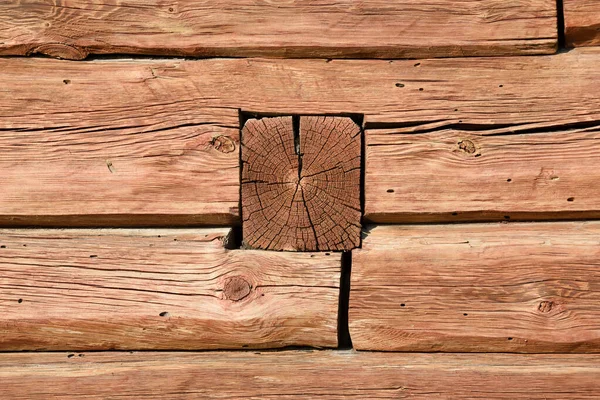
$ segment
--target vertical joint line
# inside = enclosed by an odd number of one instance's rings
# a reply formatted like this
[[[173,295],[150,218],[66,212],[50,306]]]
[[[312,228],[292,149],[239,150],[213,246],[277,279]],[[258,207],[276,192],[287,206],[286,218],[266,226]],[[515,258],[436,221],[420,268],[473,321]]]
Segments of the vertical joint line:
[[[351,278],[352,256],[352,251],[342,252],[340,288],[339,299],[338,324],[338,349],[349,349],[353,348],[349,330],[349,310],[350,292]]]
[[[302,177],[302,159],[300,139],[300,116],[293,116],[292,119],[293,128],[294,142],[295,152],[298,157],[298,179],[300,180]]]
[[[563,50],[566,46],[565,30],[564,11],[564,4],[563,0],[556,0],[556,11],[557,19],[558,41],[558,48]]]

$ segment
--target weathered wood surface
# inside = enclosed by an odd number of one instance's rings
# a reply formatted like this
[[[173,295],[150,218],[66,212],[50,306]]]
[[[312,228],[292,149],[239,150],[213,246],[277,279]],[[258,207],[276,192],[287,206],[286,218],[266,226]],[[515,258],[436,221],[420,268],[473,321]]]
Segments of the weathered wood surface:
[[[597,0],[563,0],[565,31],[565,37],[566,45],[570,47],[587,46],[600,46],[600,2]]]
[[[337,347],[337,318],[341,261],[340,254],[292,253],[228,250],[223,247],[230,231],[214,229],[87,230],[0,230],[0,350],[95,350],[118,349],[206,349],[273,348],[293,345],[323,347]]]
[[[237,141],[237,109],[268,114],[316,114],[365,113],[366,128],[394,128],[397,133],[420,133],[451,128],[495,135],[541,129],[549,132],[600,125],[600,49],[589,47],[553,56],[389,61],[224,59],[188,61],[178,60],[128,60],[73,63],[48,59],[0,59],[0,127],[1,137],[0,224],[102,225],[167,223],[172,224],[222,224],[239,223],[238,209],[239,187],[238,150],[227,153],[231,146],[227,140],[203,147],[221,135]],[[163,135],[168,141],[151,146],[146,142],[119,148],[137,137],[148,140]],[[196,146],[203,149],[197,157],[185,152],[185,145]],[[69,149],[76,161],[65,162],[62,153]],[[60,146],[52,147],[45,137],[60,139]],[[179,137],[178,151],[171,148],[173,137]],[[582,199],[577,199],[564,210],[572,210]],[[185,124],[203,124],[198,138],[196,127]],[[61,155],[50,163],[46,162],[52,153]],[[74,148],[76,140],[85,136],[79,149]],[[144,130],[160,129],[145,137]],[[134,174],[131,157],[137,160]],[[106,161],[111,161],[114,171],[110,171]],[[158,157],[141,157],[145,155],[166,154]],[[123,163],[115,154],[131,162]],[[68,138],[67,133],[73,131],[74,139]],[[107,147],[105,141],[118,142]]]
[[[412,132],[456,126],[482,130],[513,132],[545,127],[562,129],[569,124],[600,122],[600,49],[591,46],[551,56],[519,57],[466,58],[388,61],[380,60],[282,60],[252,59],[160,60],[101,60],[76,64],[50,59],[0,59],[1,99],[0,119],[3,129],[51,128],[66,121],[69,114],[74,113],[84,121],[99,113],[149,107],[169,117],[182,113],[195,113],[203,107],[225,107],[266,114],[316,114],[365,113],[366,128],[380,127],[397,128]]]
[[[526,2],[498,0],[466,0],[457,5],[454,1],[412,0],[402,2],[337,0],[332,2],[302,0],[281,2],[242,0],[230,2],[181,0],[177,2],[136,0],[125,3],[115,0],[101,2],[78,0],[25,0],[17,2],[5,2],[0,8],[0,55],[26,55],[39,53],[69,59],[83,59],[89,54],[138,54],[204,56],[351,57],[404,58],[523,54],[547,54],[555,51],[557,41],[556,22],[556,4],[554,0],[534,0]]]
[[[20,85],[31,85],[31,96],[61,104],[56,107],[30,104],[20,100],[21,90],[13,87],[4,92],[0,101],[2,108],[23,107],[0,122],[0,167],[2,174],[0,185],[0,223],[9,225],[68,226],[230,225],[239,223],[239,136],[237,111],[218,108],[183,109],[174,102],[167,104],[128,104],[127,95],[115,100],[113,105],[98,105],[83,96],[70,93],[71,81],[61,79],[51,83],[63,90],[62,94],[33,83],[21,81]],[[95,91],[109,103],[115,94],[95,85],[84,90]],[[100,65],[95,75],[104,73]],[[105,73],[110,80],[110,66]],[[63,108],[64,102],[71,104]]]
[[[516,223],[402,226],[379,226],[372,229],[363,241],[363,249],[353,251],[353,261],[349,316],[350,332],[354,347],[361,350],[484,352],[599,352],[600,346],[600,222],[567,222],[561,223]]]
[[[362,140],[360,127],[348,117],[312,116],[286,117],[250,119],[245,123],[242,133],[242,207],[244,244],[252,248],[279,250],[319,251],[336,250],[350,250],[359,246],[361,229],[361,205],[360,201]]]
[[[600,180],[600,125],[586,129],[514,135],[486,136],[480,132],[446,129],[430,133],[399,133],[393,129],[367,130],[365,189],[365,216],[368,221],[380,223],[394,223],[412,221],[441,221],[541,219],[600,217],[600,190],[597,184]]]
[[[286,351],[282,352],[158,353],[80,353],[2,354],[0,358],[0,379],[4,396],[11,399],[44,399],[56,397],[63,399],[101,399],[123,397],[158,399],[204,398],[214,399],[233,398],[259,398],[396,399],[400,398],[423,399],[439,398],[454,399],[596,399],[600,388],[600,355],[532,355],[357,353],[350,351]]]

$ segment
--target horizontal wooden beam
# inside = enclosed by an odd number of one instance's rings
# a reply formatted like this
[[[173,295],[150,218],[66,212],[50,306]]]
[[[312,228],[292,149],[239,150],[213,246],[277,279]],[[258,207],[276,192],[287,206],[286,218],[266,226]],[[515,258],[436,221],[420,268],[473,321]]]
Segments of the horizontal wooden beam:
[[[524,134],[498,134],[449,129],[419,134],[405,133],[392,129],[376,129],[367,131],[365,191],[365,218],[376,223],[399,223],[403,222],[513,220],[600,218],[600,170],[596,167],[600,161],[600,125],[586,129]]]
[[[340,254],[263,252],[259,251],[227,250],[224,246],[230,237],[229,229],[75,230],[0,230],[0,351],[32,350],[182,349],[220,349],[269,348],[293,346],[336,347],[339,288],[341,263]]]
[[[570,47],[589,46],[600,46],[600,3],[596,0],[563,0],[565,31],[565,37],[566,45]]]
[[[528,54],[547,54],[555,51],[557,39],[556,24],[556,4],[554,0],[535,0],[520,2],[465,0],[457,7],[454,1],[412,0],[392,3],[380,0],[368,0],[357,3],[351,0],[319,1],[258,2],[250,0],[237,0],[225,3],[214,0],[205,1],[200,5],[194,0],[180,0],[176,2],[136,0],[125,3],[115,0],[93,3],[82,0],[30,0],[0,5],[0,55],[17,55],[42,54],[69,59],[83,59],[89,54],[137,54],[193,56],[211,56],[346,57],[404,58]]]
[[[350,332],[354,347],[361,350],[480,352],[600,352],[600,267],[598,244],[600,237],[600,222],[568,222],[564,223],[516,223],[402,226],[380,226],[372,228],[363,241],[363,248],[353,252],[352,276],[349,315]]]
[[[105,399],[116,395],[149,399],[201,398],[208,399],[237,398],[294,398],[367,399],[429,399],[433,397],[457,399],[483,398],[488,399],[593,399],[600,389],[600,355],[537,355],[357,353],[350,351],[286,351],[282,352],[158,353],[51,353],[1,354],[0,359],[0,378],[3,394],[9,399],[46,399],[50,397],[65,399]]]
[[[568,165],[556,160],[561,145],[580,153],[583,149],[570,139],[551,146],[554,153],[535,158],[523,143],[537,143],[551,137],[587,131],[585,144],[593,144],[589,135],[600,126],[600,49],[591,46],[552,56],[389,61],[375,60],[278,60],[256,59],[165,60],[101,60],[75,64],[51,59],[0,59],[0,170],[0,225],[144,226],[149,225],[239,225],[239,110],[266,115],[337,115],[364,114],[367,145],[381,139],[381,149],[367,149],[367,153],[384,155],[391,168],[400,165],[394,140],[404,134],[434,135],[455,132],[472,137],[525,133],[536,133],[529,138],[514,136],[522,143],[521,166],[555,169]],[[556,200],[551,200],[540,188],[524,190],[533,199],[544,199],[572,217],[594,216],[594,200],[585,198],[594,188],[569,185]],[[430,172],[443,161],[452,167],[469,165],[468,172],[493,163],[485,147],[487,140],[509,142],[508,137],[471,140],[484,146],[478,159],[463,151],[461,164],[448,164],[448,158],[454,160],[460,153],[445,153],[444,159],[426,164],[425,160],[413,160]],[[595,169],[588,169],[576,182],[593,179]],[[566,162],[584,160],[573,152],[564,155]],[[486,211],[466,202],[465,209],[454,212]],[[522,202],[508,212],[531,212]],[[584,165],[594,161],[594,154],[586,151]],[[470,175],[469,179],[488,186],[487,180]],[[369,178],[367,182],[367,215],[375,212],[369,210]],[[452,180],[437,183],[449,185],[460,181],[457,174]],[[367,169],[377,161],[367,154]],[[522,184],[512,176],[505,176],[516,186]],[[551,184],[566,186],[564,178]],[[404,207],[407,202],[398,202],[391,208]],[[399,177],[415,169],[399,171]],[[495,215],[504,218],[503,208]],[[496,192],[501,199],[507,192]],[[503,152],[516,147],[506,145]]]
[[[156,105],[124,104],[126,99],[102,106],[91,103],[76,94],[69,102],[70,106],[44,110],[26,106],[9,120],[4,120],[0,132],[0,167],[3,172],[0,188],[0,224],[16,226],[30,225],[45,226],[119,226],[230,225],[239,224],[239,136],[237,111],[218,108],[181,109],[176,103]],[[61,97],[69,96],[70,79],[53,82],[65,91]],[[45,89],[32,82],[32,96],[36,90],[44,98]],[[18,98],[20,90],[8,90],[7,97]],[[98,87],[109,98],[115,95]],[[96,73],[103,73],[100,66]]]

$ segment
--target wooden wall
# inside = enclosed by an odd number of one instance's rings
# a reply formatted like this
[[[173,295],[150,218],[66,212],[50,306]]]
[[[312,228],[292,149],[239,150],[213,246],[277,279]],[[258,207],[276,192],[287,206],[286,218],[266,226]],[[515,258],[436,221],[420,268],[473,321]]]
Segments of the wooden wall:
[[[534,1],[263,1],[70,1],[25,0],[0,5],[0,56],[0,83],[0,399],[76,398],[386,398],[593,399],[600,389],[600,221],[600,46],[600,13],[594,0]]]

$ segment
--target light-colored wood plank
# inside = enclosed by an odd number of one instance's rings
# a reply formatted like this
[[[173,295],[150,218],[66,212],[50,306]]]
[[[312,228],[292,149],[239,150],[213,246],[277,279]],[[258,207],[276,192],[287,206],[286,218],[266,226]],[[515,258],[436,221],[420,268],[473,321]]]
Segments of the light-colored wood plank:
[[[349,351],[284,351],[286,352],[156,353],[56,353],[2,354],[0,358],[0,378],[3,396],[12,399],[46,399],[54,396],[63,399],[101,399],[125,397],[151,399],[295,398],[358,399],[429,399],[433,398],[454,399],[596,399],[600,388],[600,355],[533,355],[356,353]]]
[[[100,60],[82,63],[70,63],[58,60],[17,58],[0,59],[1,99],[0,119],[2,129],[52,128],[73,121],[66,118],[73,113],[82,121],[99,113],[130,112],[138,108],[160,111],[166,105],[173,107],[164,114],[165,118],[181,113],[188,115],[204,107],[223,107],[267,114],[333,114],[348,113],[365,114],[366,128],[383,126],[413,132],[460,125],[475,129],[503,130],[514,132],[544,127],[564,127],[569,124],[600,122],[600,49],[591,47],[550,56],[385,61],[381,60],[283,60],[253,59],[159,60]]]
[[[19,225],[73,226],[230,225],[239,223],[239,136],[237,111],[220,108],[199,108],[195,110],[182,110],[176,103],[144,106],[139,104],[123,105],[128,100],[116,101],[114,106],[98,107],[76,95],[68,101],[72,106],[62,109],[45,110],[26,106],[17,114],[2,122],[4,129],[0,129],[0,166],[2,173],[0,188],[0,224]],[[17,90],[4,93],[2,105],[9,104],[21,96]],[[64,87],[65,93],[51,101],[61,102],[60,97],[68,96],[69,85],[60,80],[55,83]],[[109,103],[112,95],[98,86],[91,90],[101,91]],[[44,88],[32,83],[32,89],[44,97]]]
[[[365,190],[365,216],[370,222],[387,223],[426,221],[520,220],[568,218],[600,218],[600,171],[597,167],[600,162],[600,126],[588,129],[514,135],[486,136],[482,133],[448,129],[422,134],[399,133],[395,130],[368,130],[367,135]]]
[[[300,346],[337,347],[337,318],[341,261],[339,254],[266,252],[224,249],[224,241],[228,239],[229,229],[209,229],[87,230],[0,230],[0,351],[27,350],[190,349],[271,348],[296,345]]]
[[[397,133],[420,133],[447,128],[462,130],[483,130],[485,134],[516,133],[538,128],[549,132],[600,125],[600,49],[591,47],[552,56],[389,61],[225,59],[195,60],[104,60],[76,63],[47,59],[0,59],[0,130],[1,134],[0,169],[5,174],[0,183],[0,224],[64,224],[70,214],[70,224],[113,224],[120,219],[122,224],[177,223],[239,224],[238,207],[239,177],[237,147],[233,152],[223,153],[229,146],[202,147],[218,136],[230,136],[235,142],[238,126],[237,111],[285,114],[316,114],[365,113],[366,128],[394,128]],[[134,157],[150,154],[170,154],[163,157],[137,157],[132,165],[143,165],[144,169],[129,167],[113,157],[113,152],[123,157],[127,149],[116,146],[138,137],[148,139],[164,135],[168,140],[150,148],[146,141],[130,147]],[[70,149],[75,158],[99,156],[84,167],[72,161],[80,170],[70,169],[62,157],[47,166],[43,160],[64,149]],[[172,154],[197,142],[204,151],[190,162],[191,153],[176,157]],[[86,137],[92,143],[118,141],[111,146],[87,143],[78,150],[67,132],[76,132],[75,138]],[[54,138],[62,139],[60,146],[48,147],[45,137]],[[178,151],[171,150],[171,139],[180,135]],[[197,138],[195,127],[187,124],[197,124],[205,135]],[[143,134],[157,126],[165,131]],[[126,172],[129,180],[113,181]],[[110,173],[106,160],[110,160],[116,172]],[[87,221],[77,222],[83,215],[93,215]],[[109,129],[105,131],[85,133],[95,129]],[[18,184],[24,175],[27,185]],[[41,161],[31,160],[34,153]],[[79,174],[87,178],[80,183]]]
[[[353,251],[353,261],[349,316],[350,332],[355,349],[366,350],[479,352],[600,352],[600,222],[565,222],[561,223],[517,223],[399,226],[380,226],[372,228],[363,242],[363,249]]]
[[[238,0],[226,3],[210,0],[199,3],[193,0],[165,1],[132,0],[125,3],[117,0],[97,1],[71,0],[26,0],[17,2],[6,2],[0,8],[0,55],[25,55],[39,53],[69,59],[83,59],[89,54],[138,54],[204,56],[349,57],[406,58],[522,54],[547,54],[555,51],[557,41],[556,22],[556,4],[554,0],[507,1],[503,0],[464,0],[459,4],[449,0],[410,0],[399,2],[380,0],[355,1],[351,0],[320,1],[308,0],[270,1]]]
[[[360,245],[361,223],[361,162],[362,142],[361,129],[351,118],[326,116],[284,116],[271,118],[250,119],[245,123],[242,133],[242,182],[243,240],[247,247],[261,249],[301,251],[337,251],[350,250]]]
[[[596,46],[600,45],[600,2],[596,0],[563,0],[565,31],[565,39],[566,45],[570,47],[589,46]]]

